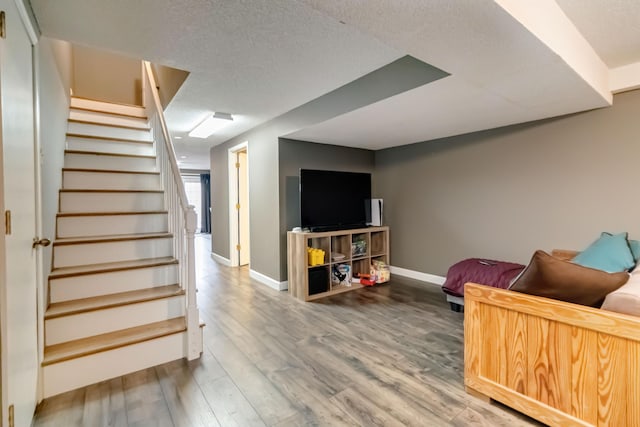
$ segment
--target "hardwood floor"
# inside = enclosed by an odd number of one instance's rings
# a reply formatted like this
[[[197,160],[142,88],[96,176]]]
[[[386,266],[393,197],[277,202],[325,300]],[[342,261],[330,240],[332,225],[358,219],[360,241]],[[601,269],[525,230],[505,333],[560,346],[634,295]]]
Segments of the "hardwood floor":
[[[209,256],[210,240],[200,236],[196,241],[200,314],[207,324],[204,333],[205,350],[201,359],[193,362],[177,361],[53,397],[42,402],[36,412],[34,427],[69,426],[273,426],[277,427],[300,426],[527,426],[540,424],[495,403],[490,404],[465,393],[463,383],[463,314],[451,312],[440,289],[395,276],[390,285],[362,289],[306,304],[249,279],[248,268],[233,269],[217,265]]]

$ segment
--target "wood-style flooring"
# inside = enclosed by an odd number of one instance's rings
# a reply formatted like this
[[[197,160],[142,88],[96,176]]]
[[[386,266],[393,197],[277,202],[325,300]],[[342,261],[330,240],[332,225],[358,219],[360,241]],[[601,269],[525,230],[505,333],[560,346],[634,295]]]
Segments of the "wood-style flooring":
[[[34,427],[71,426],[182,426],[187,427],[244,426],[527,426],[539,424],[503,406],[486,403],[465,393],[463,383],[463,314],[450,311],[440,288],[395,276],[389,284],[342,294],[314,302],[304,303],[252,280],[246,267],[233,269],[217,265],[209,256],[210,240],[199,236],[197,242],[198,296],[202,319],[207,323],[204,332],[204,353],[201,359],[193,362],[177,361],[131,374],[47,399],[38,406]]]

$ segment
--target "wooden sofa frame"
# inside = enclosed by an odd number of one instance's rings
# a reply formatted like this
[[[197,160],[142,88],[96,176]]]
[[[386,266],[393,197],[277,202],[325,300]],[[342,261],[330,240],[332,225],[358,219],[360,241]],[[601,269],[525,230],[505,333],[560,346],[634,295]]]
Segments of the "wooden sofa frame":
[[[640,318],[476,284],[466,284],[465,289],[464,342],[465,360],[465,387],[470,394],[498,401],[551,426],[585,426],[640,427]]]

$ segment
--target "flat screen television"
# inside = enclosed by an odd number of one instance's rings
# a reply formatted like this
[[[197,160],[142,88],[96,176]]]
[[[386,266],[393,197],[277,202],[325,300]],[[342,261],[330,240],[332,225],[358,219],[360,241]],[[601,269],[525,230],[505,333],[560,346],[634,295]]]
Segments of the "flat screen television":
[[[300,202],[301,226],[312,231],[325,231],[364,227],[367,223],[366,204],[371,202],[371,174],[363,173],[302,169],[300,169]]]

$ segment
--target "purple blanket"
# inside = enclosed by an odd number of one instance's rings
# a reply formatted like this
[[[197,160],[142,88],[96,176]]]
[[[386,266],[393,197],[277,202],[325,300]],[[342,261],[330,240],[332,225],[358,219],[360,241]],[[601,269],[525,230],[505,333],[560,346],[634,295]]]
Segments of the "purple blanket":
[[[471,282],[504,289],[508,288],[511,281],[523,270],[525,266],[520,264],[476,258],[471,258],[459,262],[450,267],[447,274],[446,280],[443,286],[443,291],[448,294],[460,297],[464,296],[464,283]]]

